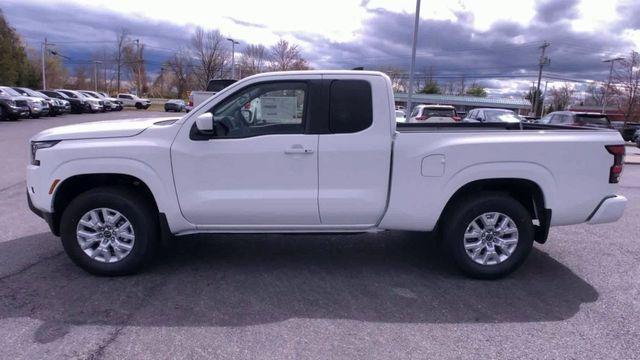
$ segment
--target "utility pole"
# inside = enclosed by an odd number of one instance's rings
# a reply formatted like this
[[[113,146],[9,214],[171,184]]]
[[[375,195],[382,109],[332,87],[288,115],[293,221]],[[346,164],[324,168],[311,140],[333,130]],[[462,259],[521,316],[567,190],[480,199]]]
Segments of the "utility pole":
[[[137,65],[137,73],[136,90],[136,94],[137,96],[141,96],[141,70],[140,72],[142,63],[140,51],[140,43],[139,39],[135,39],[134,41],[136,44],[136,55],[137,61],[136,59]]]
[[[413,85],[415,64],[416,50],[418,34],[419,24],[420,8],[421,0],[416,0],[416,6],[414,24],[414,28],[412,46],[411,63],[410,67],[409,80],[406,108],[406,113],[407,117],[411,117],[412,105]]]
[[[541,90],[540,88],[541,84],[541,79],[542,75],[543,67],[550,64],[550,59],[545,56],[546,48],[551,44],[545,40],[540,47],[541,51],[541,55],[539,61],[539,71],[536,89],[534,96],[533,109],[533,115],[537,117],[538,102],[541,100],[539,95]]]
[[[232,79],[236,80],[235,65],[235,45],[239,44],[239,42],[231,38],[227,38],[226,40],[230,41],[232,45]]]
[[[100,61],[93,60],[94,68],[94,91],[98,92],[98,78],[97,65],[103,63]]]
[[[44,41],[41,45],[42,65],[42,84],[43,90],[46,90],[46,75],[45,64],[46,60],[47,42],[47,38],[45,37]]]
[[[42,86],[43,90],[46,90],[47,86],[46,85],[46,55],[49,50],[47,46],[51,46],[56,45],[48,42],[46,36],[43,43],[41,43],[41,47],[42,69],[41,68],[42,76]]]
[[[161,67],[160,70],[160,96],[163,97],[164,79],[164,67]]]
[[[605,92],[604,92],[602,109],[601,113],[604,114],[606,109],[608,92],[611,83],[611,79],[614,65],[615,61],[620,61],[625,59],[621,57],[620,57],[610,59],[602,61],[605,63],[610,63],[610,70],[608,78],[607,85],[605,88]]]

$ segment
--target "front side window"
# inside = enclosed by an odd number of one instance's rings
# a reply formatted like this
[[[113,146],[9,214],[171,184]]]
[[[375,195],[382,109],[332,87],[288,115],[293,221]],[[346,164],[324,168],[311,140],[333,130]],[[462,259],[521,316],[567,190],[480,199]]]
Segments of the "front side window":
[[[215,106],[211,111],[213,113],[216,130],[216,137],[227,137],[238,138],[272,134],[304,133],[304,109],[307,90],[307,85],[303,82],[274,82],[252,85],[231,96]]]

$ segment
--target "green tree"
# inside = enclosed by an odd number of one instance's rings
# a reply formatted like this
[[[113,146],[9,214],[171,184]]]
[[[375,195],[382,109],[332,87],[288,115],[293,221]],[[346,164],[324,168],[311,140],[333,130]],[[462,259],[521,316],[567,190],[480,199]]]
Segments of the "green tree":
[[[528,93],[524,96],[525,99],[530,101],[531,102],[531,106],[533,107],[535,94],[537,93],[538,97],[538,102],[536,111],[534,112],[536,116],[540,116],[545,98],[542,94],[542,92],[537,90],[538,89],[534,86],[529,89]]]
[[[14,29],[10,27],[0,8],[0,84],[12,86],[17,86],[38,87],[40,81],[40,77],[37,70],[33,67],[29,60],[25,49],[19,37]]]
[[[466,91],[466,95],[478,97],[487,97],[487,93],[484,87],[476,83],[473,83]]]
[[[440,94],[441,90],[437,81],[433,80],[428,80],[423,88],[420,92],[420,93],[427,94]]]

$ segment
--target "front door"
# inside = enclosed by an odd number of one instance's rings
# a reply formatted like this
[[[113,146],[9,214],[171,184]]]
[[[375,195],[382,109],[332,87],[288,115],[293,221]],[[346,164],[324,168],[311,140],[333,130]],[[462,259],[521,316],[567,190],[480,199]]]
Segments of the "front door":
[[[187,220],[199,226],[232,226],[237,229],[240,225],[266,227],[278,227],[290,225],[316,225],[320,224],[318,208],[318,135],[305,134],[305,105],[308,101],[308,84],[300,81],[281,81],[248,85],[215,105],[209,111],[214,115],[215,133],[206,138],[196,135],[193,124],[184,124],[190,128],[180,132],[172,147],[171,154],[176,189],[181,210]]]

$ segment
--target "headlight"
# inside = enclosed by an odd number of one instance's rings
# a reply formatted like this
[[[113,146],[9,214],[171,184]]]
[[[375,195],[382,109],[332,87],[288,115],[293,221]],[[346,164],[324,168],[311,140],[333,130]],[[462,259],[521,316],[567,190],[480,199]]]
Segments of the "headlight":
[[[37,100],[29,98],[30,99],[27,99],[28,102],[33,103],[39,103],[39,100]]]
[[[30,152],[31,156],[30,161],[31,165],[35,165],[38,166],[40,165],[40,161],[35,159],[37,151],[41,149],[44,149],[52,147],[61,141],[57,140],[53,140],[55,141],[32,141],[30,145],[31,145],[31,150]]]

